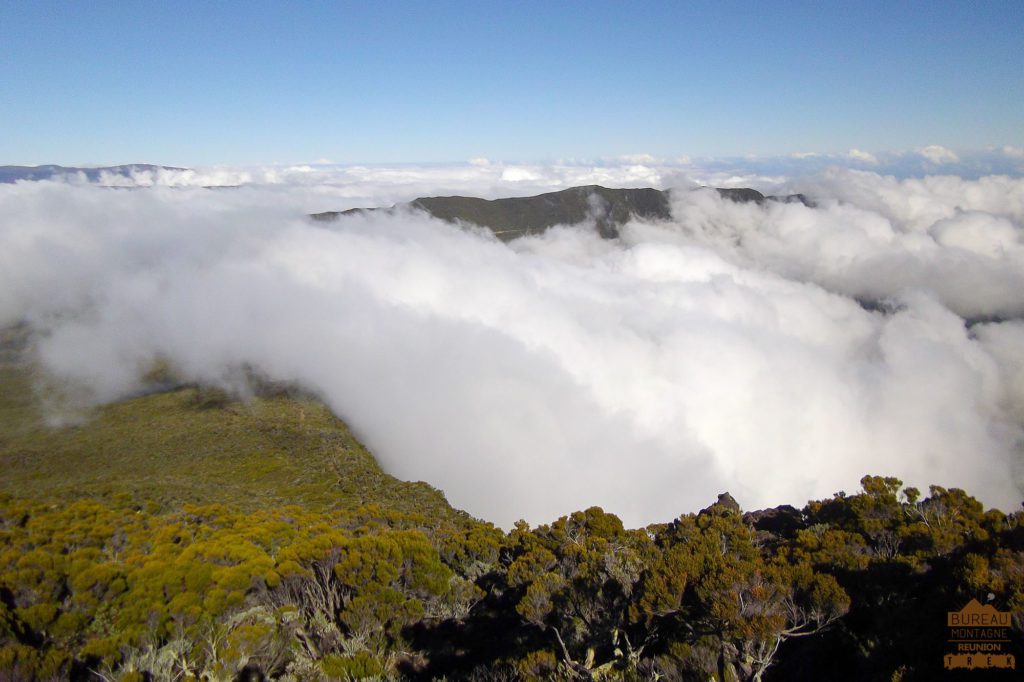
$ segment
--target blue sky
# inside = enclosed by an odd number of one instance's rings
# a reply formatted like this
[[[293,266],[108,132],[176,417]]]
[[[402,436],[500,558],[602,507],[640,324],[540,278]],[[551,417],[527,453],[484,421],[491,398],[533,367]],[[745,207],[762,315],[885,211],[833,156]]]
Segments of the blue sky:
[[[0,164],[98,164],[140,162],[186,165],[286,163],[327,159],[341,163],[443,162],[479,157],[508,161],[605,158],[626,154],[703,157],[913,149],[934,143],[958,150],[1024,144],[1024,2],[763,2],[398,2],[334,3],[186,2],[0,2]]]

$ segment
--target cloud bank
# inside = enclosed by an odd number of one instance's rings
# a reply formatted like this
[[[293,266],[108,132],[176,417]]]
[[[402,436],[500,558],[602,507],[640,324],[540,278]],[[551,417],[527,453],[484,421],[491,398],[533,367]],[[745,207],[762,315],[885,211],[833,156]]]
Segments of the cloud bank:
[[[410,169],[398,178],[370,174],[328,187],[298,181],[221,191],[185,186],[119,191],[72,183],[22,183],[0,187],[0,324],[27,320],[40,331],[37,356],[53,373],[89,387],[96,401],[115,399],[137,388],[139,372],[160,356],[192,379],[226,383],[243,365],[314,390],[357,432],[391,474],[440,486],[456,506],[505,525],[520,517],[540,523],[585,506],[599,504],[636,526],[703,507],[727,489],[748,509],[852,491],[866,472],[900,476],[909,484],[959,486],[1006,510],[1018,507],[1024,485],[1024,244],[1024,180],[1005,177],[896,179],[862,171],[836,170],[776,184],[808,193],[818,204],[734,204],[709,191],[689,191],[693,178],[659,177],[661,184],[676,183],[672,222],[627,224],[619,241],[602,240],[584,224],[507,244],[415,214],[353,216],[325,226],[304,218],[305,211],[346,208],[340,198],[388,203],[436,178],[437,169]],[[551,180],[550,170],[508,179],[506,169],[481,160],[449,181],[460,188],[536,186]],[[581,185],[579,169],[558,181]]]
[[[972,179],[994,175],[1023,176],[1024,172],[1024,148],[1011,145],[974,150],[953,150],[937,144],[901,151],[866,151],[857,147],[840,154],[807,150],[779,156],[711,157],[661,156],[645,152],[586,160],[572,159],[535,163],[493,161],[479,156],[462,163],[419,165],[343,165],[324,160],[307,163],[277,164],[247,167],[219,166],[181,168],[126,166],[119,172],[69,172],[56,178],[70,184],[92,184],[124,188],[155,187],[259,187],[263,194],[296,198],[301,187],[307,210],[338,210],[340,201],[362,206],[377,200],[390,202],[407,201],[420,196],[461,193],[488,198],[532,194],[588,184],[623,187],[692,185],[746,187],[773,192],[789,178],[811,176],[836,168],[864,170],[901,179],[940,174]]]

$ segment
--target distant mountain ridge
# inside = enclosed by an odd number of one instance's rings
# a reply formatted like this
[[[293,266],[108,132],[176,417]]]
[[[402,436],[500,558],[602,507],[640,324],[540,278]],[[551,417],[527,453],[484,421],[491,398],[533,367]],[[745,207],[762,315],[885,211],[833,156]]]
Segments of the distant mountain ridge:
[[[126,177],[130,177],[133,173],[162,170],[182,171],[187,169],[150,164],[130,164],[100,167],[68,167],[49,164],[51,165],[23,166],[12,165],[0,166],[0,183],[10,184],[19,181],[36,181],[60,178],[81,173],[91,182],[97,182],[104,173]]]
[[[466,222],[490,229],[500,240],[507,241],[524,235],[540,233],[557,224],[576,224],[592,218],[602,238],[618,237],[618,228],[631,219],[658,220],[671,220],[670,191],[650,188],[608,188],[597,185],[586,185],[533,196],[505,198],[491,200],[463,196],[423,197],[387,208],[358,208],[312,214],[314,220],[331,221],[343,216],[380,211],[389,212],[406,209],[422,210],[434,217],[449,222]],[[752,188],[715,188],[721,196],[737,203],[794,202],[813,205],[807,197],[801,194],[782,196],[767,196]]]

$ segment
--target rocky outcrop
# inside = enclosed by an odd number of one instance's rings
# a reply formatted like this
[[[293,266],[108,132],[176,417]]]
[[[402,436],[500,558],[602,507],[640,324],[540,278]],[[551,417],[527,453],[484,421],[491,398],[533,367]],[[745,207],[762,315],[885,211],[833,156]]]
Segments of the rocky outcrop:
[[[800,203],[812,207],[815,205],[811,200],[801,193],[780,196],[772,195],[767,196],[756,190],[749,188],[716,188],[716,190],[722,197],[738,203],[755,203],[760,205],[770,202],[793,203]]]

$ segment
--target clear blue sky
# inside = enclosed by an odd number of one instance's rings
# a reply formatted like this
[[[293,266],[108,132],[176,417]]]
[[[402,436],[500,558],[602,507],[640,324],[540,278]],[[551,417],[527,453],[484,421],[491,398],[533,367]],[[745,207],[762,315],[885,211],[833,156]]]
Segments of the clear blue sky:
[[[57,2],[0,0],[0,164],[145,162],[187,165],[313,161],[324,157],[341,163],[453,161],[480,156],[509,161],[607,157],[633,153],[702,156],[907,149],[935,143],[959,150],[1024,142],[1024,0],[1004,2],[598,2],[133,2]]]

